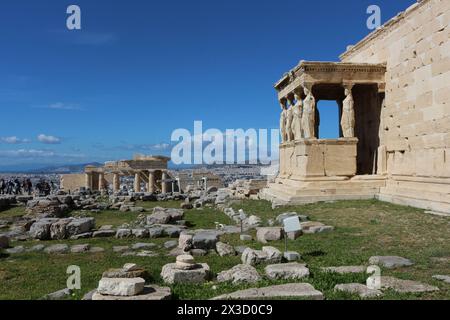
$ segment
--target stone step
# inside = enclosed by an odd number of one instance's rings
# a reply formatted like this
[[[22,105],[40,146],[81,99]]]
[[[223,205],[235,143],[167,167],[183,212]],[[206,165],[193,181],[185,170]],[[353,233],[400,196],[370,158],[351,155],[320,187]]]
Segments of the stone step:
[[[311,284],[307,283],[292,283],[288,284],[278,285],[260,288],[255,288],[244,290],[237,291],[229,294],[225,294],[214,298],[211,300],[247,300],[262,299],[285,298],[299,298],[313,300],[323,300],[324,298],[323,294],[319,291],[314,288]]]

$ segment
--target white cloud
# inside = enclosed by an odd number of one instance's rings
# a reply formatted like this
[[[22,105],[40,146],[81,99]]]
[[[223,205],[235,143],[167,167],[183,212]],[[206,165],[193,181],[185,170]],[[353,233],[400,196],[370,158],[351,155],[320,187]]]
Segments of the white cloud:
[[[61,139],[57,137],[49,135],[41,134],[37,136],[38,141],[39,141],[45,144],[57,144],[61,143]]]
[[[1,137],[0,139],[3,143],[12,144],[19,144],[28,143],[31,141],[28,139],[23,139],[19,138],[16,136],[12,136],[8,137]]]
[[[26,149],[19,149],[17,150],[0,150],[0,156],[4,157],[15,158],[21,158],[40,157],[52,157],[56,155],[53,151],[49,150]]]
[[[72,111],[79,111],[84,109],[79,106],[80,105],[75,104],[60,102],[57,102],[53,103],[46,105],[31,106],[32,108],[45,109],[55,110]]]
[[[166,143],[159,143],[161,144],[156,144],[148,146],[149,149],[160,150],[168,150],[170,148],[170,144]]]
[[[57,102],[52,104],[51,104],[46,107],[47,109],[62,110],[81,110],[81,108],[80,107],[75,105],[67,104],[61,102]]]

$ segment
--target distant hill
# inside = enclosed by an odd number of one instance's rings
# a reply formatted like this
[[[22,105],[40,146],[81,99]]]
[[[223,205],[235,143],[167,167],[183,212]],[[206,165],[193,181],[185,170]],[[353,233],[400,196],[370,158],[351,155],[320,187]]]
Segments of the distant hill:
[[[102,163],[94,162],[89,163],[79,164],[65,164],[50,166],[42,164],[43,165],[36,164],[31,167],[26,165],[8,166],[0,167],[0,172],[5,173],[17,173],[40,174],[53,174],[51,173],[60,174],[79,173],[83,172],[85,167],[89,165],[98,166],[102,166]]]
[[[89,165],[96,166],[103,166],[103,163],[93,162],[91,163],[80,164],[66,165],[52,166],[34,169],[26,171],[25,173],[55,173],[60,174],[79,173],[84,172],[84,168]]]

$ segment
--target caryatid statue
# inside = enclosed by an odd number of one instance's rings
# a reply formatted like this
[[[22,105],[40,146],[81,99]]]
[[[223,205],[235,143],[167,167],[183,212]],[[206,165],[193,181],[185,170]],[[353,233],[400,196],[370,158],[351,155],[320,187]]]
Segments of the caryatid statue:
[[[287,108],[286,117],[286,133],[287,141],[292,141],[294,140],[293,121],[294,114],[293,105],[293,98],[288,98]]]
[[[287,112],[285,102],[282,100],[279,101],[282,111],[280,117],[280,131],[282,143],[286,142],[287,141],[286,130],[286,126]]]
[[[303,134],[305,139],[310,139],[315,138],[315,113],[316,115],[315,108],[316,102],[314,97],[309,89],[305,87],[304,90],[306,97],[303,102],[303,109],[301,125],[302,126]]]
[[[355,136],[354,132],[355,122],[354,101],[352,93],[351,87],[345,87],[345,93],[346,97],[343,101],[343,106],[341,122],[341,126],[344,138],[351,138]]]
[[[299,94],[295,93],[295,98],[296,102],[294,106],[293,107],[293,124],[292,126],[294,134],[294,140],[299,140],[303,138],[302,125],[303,102],[301,97]]]

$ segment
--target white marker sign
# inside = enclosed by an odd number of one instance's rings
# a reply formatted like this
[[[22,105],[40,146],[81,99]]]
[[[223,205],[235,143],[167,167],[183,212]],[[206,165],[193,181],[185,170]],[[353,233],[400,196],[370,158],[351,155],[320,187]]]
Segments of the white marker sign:
[[[283,220],[284,230],[287,233],[291,232],[295,232],[301,230],[301,227],[300,222],[298,216],[294,216],[292,217],[286,218]]]

